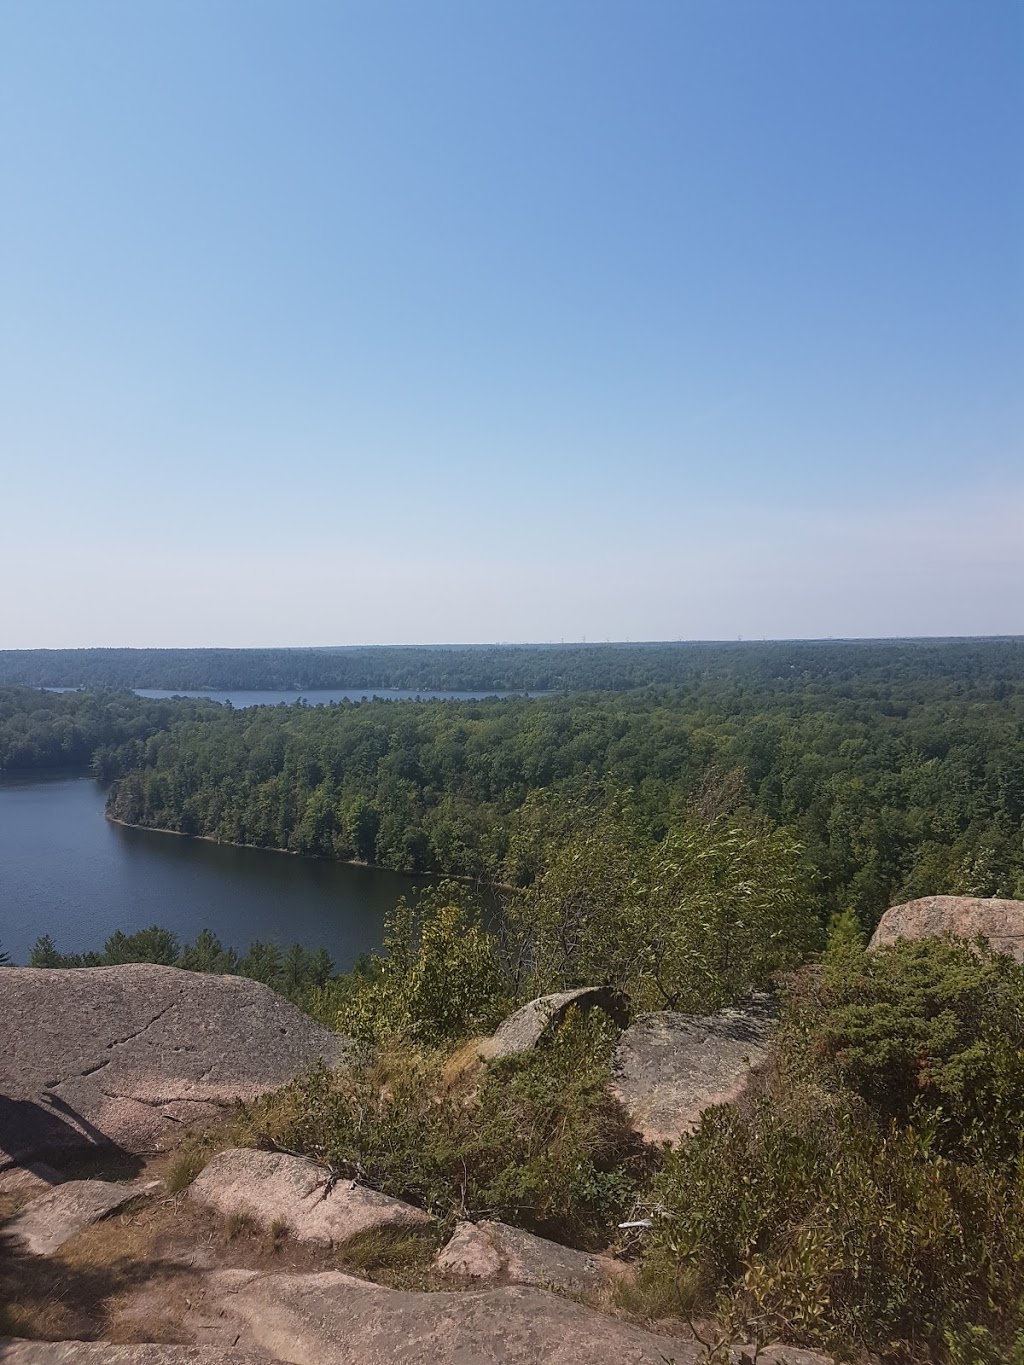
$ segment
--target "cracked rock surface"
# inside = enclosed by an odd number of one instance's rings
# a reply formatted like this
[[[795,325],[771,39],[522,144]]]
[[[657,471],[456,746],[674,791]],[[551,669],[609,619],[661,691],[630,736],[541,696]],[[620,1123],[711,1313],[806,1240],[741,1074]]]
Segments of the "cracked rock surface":
[[[227,1269],[207,1276],[201,1301],[194,1304],[194,1333],[208,1344],[265,1352],[278,1359],[310,1365],[505,1365],[694,1365],[708,1357],[704,1347],[692,1339],[663,1336],[541,1290],[523,1287],[431,1293],[391,1289],[333,1271],[310,1274],[286,1274]],[[758,1358],[766,1365],[831,1365],[829,1358],[814,1352],[768,1347]]]
[[[203,974],[150,964],[81,969],[6,968],[0,980],[0,1004],[10,1045],[0,1050],[0,1165],[70,1148],[112,1143],[135,1155],[159,1150],[186,1123],[212,1115],[238,1098],[249,1101],[281,1085],[318,1058],[334,1065],[344,1057],[347,1041],[319,1025],[266,986],[244,978]]]
[[[662,1011],[642,1015],[621,1035],[613,1060],[613,1090],[628,1112],[636,1130],[650,1143],[674,1142],[699,1124],[702,1112],[712,1105],[735,1102],[742,1096],[756,1068],[764,1061],[774,1015],[773,1004],[766,998],[757,998],[744,1008],[731,1008],[706,1017]]]

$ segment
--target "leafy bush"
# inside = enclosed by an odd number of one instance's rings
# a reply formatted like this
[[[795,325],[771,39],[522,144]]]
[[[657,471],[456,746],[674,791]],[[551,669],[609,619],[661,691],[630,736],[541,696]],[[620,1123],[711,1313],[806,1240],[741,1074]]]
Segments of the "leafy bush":
[[[598,1010],[582,1017],[574,1011],[546,1047],[495,1062],[481,1075],[478,1068],[447,1064],[442,1053],[418,1053],[399,1046],[336,1074],[316,1066],[275,1095],[253,1105],[248,1115],[253,1137],[317,1157],[342,1174],[419,1205],[445,1219],[488,1216],[582,1244],[601,1244],[627,1207],[643,1170],[642,1153],[621,1109],[608,1091],[609,1059],[616,1031]]]
[[[668,1213],[658,1221],[643,1273],[656,1283],[673,1276],[686,1308],[712,1307],[763,1338],[866,1347],[894,1360],[914,1356],[914,1342],[933,1352],[967,1324],[995,1345],[1009,1342],[1022,1325],[1020,1303],[1024,1288],[1024,1171],[1003,1174],[937,1157],[914,1129],[880,1131],[853,1106],[791,1102],[786,1105],[776,1098],[763,1101],[747,1119],[731,1107],[708,1111],[699,1129],[669,1155],[652,1188],[652,1200]]]
[[[714,1310],[762,1336],[878,1351],[887,1360],[1007,1361],[1024,1334],[1024,1047],[1021,1036],[1022,966],[982,948],[942,939],[900,943],[867,955],[847,922],[836,930],[822,967],[804,969],[794,980],[763,1096],[744,1114],[729,1106],[707,1112],[699,1129],[668,1155],[646,1198],[657,1213],[642,1275],[653,1297],[672,1298],[689,1311]]]
[[[639,1006],[706,1012],[742,998],[781,969],[797,965],[815,944],[817,929],[799,847],[786,831],[769,828],[732,814],[705,820],[693,812],[656,841],[646,829],[628,793],[582,797],[574,819],[562,812],[557,842],[515,849],[519,864],[541,867],[534,883],[516,895],[509,914],[527,945],[526,956],[533,968],[533,994],[591,984],[609,984],[628,993]]]
[[[511,1008],[511,986],[500,957],[497,941],[481,925],[478,912],[462,886],[448,882],[422,896],[416,911],[402,898],[386,920],[383,955],[374,955],[363,972],[339,988],[342,995],[335,1022],[340,1029],[366,1041],[393,1038],[433,1045],[490,1031]]]
[[[806,1014],[812,1040],[811,1062],[832,1068],[836,1082],[859,1096],[880,1116],[921,1129],[935,1150],[962,1160],[1013,1164],[1021,1155],[1024,1130],[1024,970],[1010,958],[952,938],[899,941],[880,951],[868,952],[848,941],[835,944],[825,957],[821,974],[805,976],[794,1002],[794,1018]]]

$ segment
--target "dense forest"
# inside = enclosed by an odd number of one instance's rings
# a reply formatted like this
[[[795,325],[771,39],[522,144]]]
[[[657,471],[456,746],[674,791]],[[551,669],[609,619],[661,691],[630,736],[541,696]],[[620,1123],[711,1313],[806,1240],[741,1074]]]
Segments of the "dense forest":
[[[548,792],[545,820],[577,800],[581,790],[596,790],[598,804],[627,795],[631,808],[655,842],[694,805],[712,814],[733,813],[790,829],[803,846],[820,914],[852,907],[867,926],[893,901],[942,892],[1024,896],[1024,645],[1012,642],[931,645],[750,646],[718,651],[718,672],[693,675],[686,684],[536,698],[233,709],[202,701],[144,701],[124,692],[55,694],[17,688],[0,692],[0,765],[9,769],[88,762],[110,791],[109,813],[123,821],[322,857],[364,860],[393,868],[523,884],[533,875],[528,835],[538,792]]]
[[[755,686],[772,688],[809,681],[837,686],[915,685],[929,677],[948,685],[975,685],[985,677],[1024,683],[1024,640],[951,640],[728,643],[668,643],[438,647],[349,647],[333,649],[101,649],[0,651],[0,685],[207,690],[385,689],[490,692],[623,690],[651,685],[688,687],[718,680],[745,681]]]

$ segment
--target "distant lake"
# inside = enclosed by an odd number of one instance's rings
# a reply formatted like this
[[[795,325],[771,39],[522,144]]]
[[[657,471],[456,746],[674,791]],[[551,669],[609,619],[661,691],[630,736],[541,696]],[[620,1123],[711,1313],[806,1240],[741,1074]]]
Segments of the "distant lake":
[[[237,709],[260,705],[297,704],[301,702],[313,706],[330,704],[346,700],[355,702],[372,699],[401,701],[406,700],[480,700],[490,697],[506,697],[512,695],[541,696],[545,693],[420,691],[376,689],[357,689],[286,691],[233,689],[227,690],[193,690],[131,689],[140,697],[155,699],[169,699],[175,697],[199,698],[230,704]],[[44,689],[56,692],[69,692],[77,689],[64,687]]]
[[[274,939],[284,946],[296,941],[308,948],[327,947],[338,970],[348,969],[360,954],[381,946],[383,916],[401,895],[410,895],[414,880],[396,873],[214,843],[114,825],[104,819],[105,791],[87,777],[0,778],[0,944],[16,964],[26,964],[31,946],[41,934],[50,934],[61,952],[101,950],[104,940],[118,928],[129,933],[156,924],[172,929],[184,941],[208,926],[226,943],[244,952],[255,939]]]

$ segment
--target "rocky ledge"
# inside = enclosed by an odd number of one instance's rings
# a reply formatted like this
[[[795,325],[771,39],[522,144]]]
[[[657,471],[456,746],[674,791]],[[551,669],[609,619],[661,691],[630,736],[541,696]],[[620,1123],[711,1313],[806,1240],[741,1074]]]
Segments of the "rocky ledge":
[[[241,977],[208,975],[149,963],[85,969],[6,968],[0,975],[0,1006],[8,1035],[17,1045],[0,1050],[0,1165],[70,1149],[111,1143],[135,1155],[159,1150],[185,1124],[211,1116],[236,1099],[250,1100],[278,1087],[318,1058],[332,1065],[343,1058],[348,1041],[325,1029],[264,985]]]
[[[871,948],[886,946],[900,939],[918,939],[945,934],[971,939],[983,936],[994,950],[1011,954],[1017,961],[1024,962],[1024,901],[950,896],[933,896],[918,899],[892,907],[884,914],[871,940]]]

